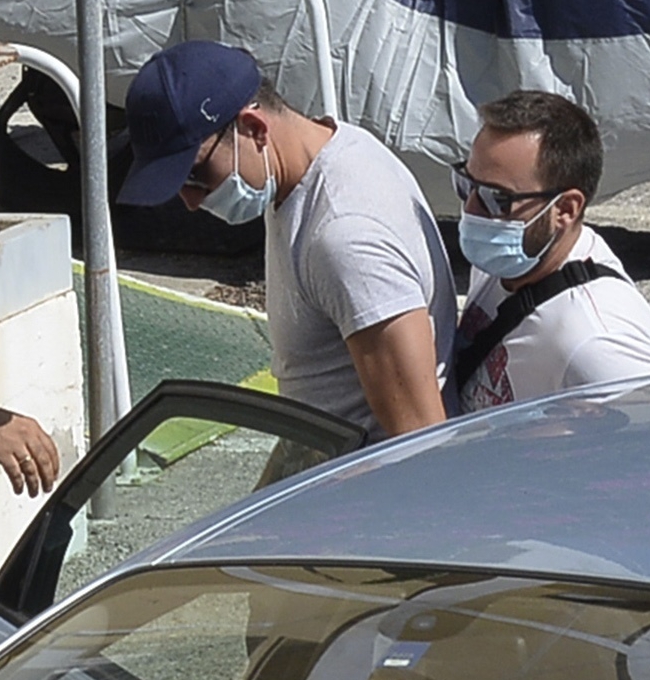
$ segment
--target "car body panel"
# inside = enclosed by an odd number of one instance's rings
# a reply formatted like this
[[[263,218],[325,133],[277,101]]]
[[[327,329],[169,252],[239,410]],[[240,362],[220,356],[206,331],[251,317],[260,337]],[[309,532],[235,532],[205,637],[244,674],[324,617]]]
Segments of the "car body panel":
[[[184,563],[215,559],[236,561],[317,558],[322,560],[436,564],[495,568],[643,582],[650,580],[650,525],[647,521],[650,460],[647,438],[650,433],[650,383],[645,378],[584,388],[455,420],[441,426],[398,438],[326,464],[268,489],[266,493],[193,525],[186,533],[161,543],[142,557],[154,563]]]
[[[407,611],[419,602],[454,635],[454,642],[444,654],[458,669],[458,677],[468,677],[472,656],[462,660],[462,649],[500,649],[492,634],[514,625],[509,645],[521,639],[526,650],[538,649],[530,658],[532,667],[543,657],[561,678],[575,658],[585,665],[596,655],[607,671],[602,677],[613,677],[624,665],[632,679],[646,678],[650,660],[650,643],[647,635],[650,585],[650,530],[647,518],[650,459],[650,376],[578,389],[461,418],[381,443],[330,461],[265,488],[185,528],[132,557],[26,623],[0,646],[0,668],[64,621],[88,611],[108,593],[126,591],[134,578],[159,579],[162,596],[181,570],[209,570],[268,586],[270,578],[277,601],[276,614],[290,617],[281,625],[282,635],[265,637],[262,665],[270,671],[250,677],[276,677],[282,654],[308,654],[310,661],[295,677],[324,678],[344,655],[347,631],[355,631],[361,619],[373,621],[372,635],[376,645],[380,619],[333,607],[343,618],[317,634],[333,643],[317,648],[282,641],[303,638],[315,621],[284,599],[287,594],[305,590],[294,582],[324,576],[315,591],[325,597],[325,587],[348,590],[345,579],[337,581],[331,570],[380,570],[386,574],[377,583],[399,582]],[[541,590],[539,616],[518,596],[503,607],[496,601],[505,581],[507,588]],[[405,579],[432,583],[444,577],[475,584],[480,591],[457,591],[451,583],[437,589],[407,587]],[[519,664],[516,647],[500,650],[514,674]],[[393,678],[384,667],[362,677]],[[488,624],[485,641],[471,632]],[[330,659],[319,676],[312,663]],[[435,662],[427,646],[417,658]],[[398,645],[393,658],[414,650]],[[431,666],[422,677],[438,677]],[[487,677],[500,677],[498,664]],[[457,630],[454,622],[466,618],[465,623]],[[545,656],[553,646],[562,652]]]

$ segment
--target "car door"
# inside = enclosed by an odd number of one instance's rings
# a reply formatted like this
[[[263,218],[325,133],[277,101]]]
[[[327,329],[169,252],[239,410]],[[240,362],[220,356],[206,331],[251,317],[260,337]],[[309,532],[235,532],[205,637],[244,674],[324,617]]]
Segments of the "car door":
[[[87,503],[96,490],[119,469],[121,463],[134,450],[145,467],[144,477],[150,477],[183,449],[192,450],[186,457],[202,456],[203,467],[193,473],[194,484],[186,490],[187,507],[168,533],[196,518],[190,507],[198,489],[207,487],[209,497],[200,510],[202,515],[233,502],[266,484],[322,461],[347,453],[363,446],[366,434],[362,428],[308,406],[277,396],[231,385],[187,380],[163,381],[99,440],[59,485],[34,519],[0,570],[0,639],[54,602],[65,556],[72,538],[75,518],[86,511]],[[213,476],[224,470],[229,481],[238,465],[246,470],[238,475],[239,483],[233,487],[212,482]],[[164,485],[158,485],[149,496],[156,499]],[[173,453],[166,458],[160,443]]]

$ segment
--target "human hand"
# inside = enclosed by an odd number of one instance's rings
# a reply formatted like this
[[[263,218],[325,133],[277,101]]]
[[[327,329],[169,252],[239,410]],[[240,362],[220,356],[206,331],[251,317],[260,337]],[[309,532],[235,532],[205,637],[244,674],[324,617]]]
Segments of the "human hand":
[[[0,408],[0,464],[7,474],[16,494],[21,494],[26,484],[30,497],[36,497],[41,486],[45,492],[51,491],[59,473],[59,455],[53,440],[41,427],[35,419]]]

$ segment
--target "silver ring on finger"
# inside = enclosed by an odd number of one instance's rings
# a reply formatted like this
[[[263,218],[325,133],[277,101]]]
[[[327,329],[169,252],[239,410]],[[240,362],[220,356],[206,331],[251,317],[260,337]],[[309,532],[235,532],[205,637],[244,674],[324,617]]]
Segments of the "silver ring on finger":
[[[22,469],[22,466],[26,463],[30,462],[33,460],[32,456],[28,455],[27,455],[17,462]]]

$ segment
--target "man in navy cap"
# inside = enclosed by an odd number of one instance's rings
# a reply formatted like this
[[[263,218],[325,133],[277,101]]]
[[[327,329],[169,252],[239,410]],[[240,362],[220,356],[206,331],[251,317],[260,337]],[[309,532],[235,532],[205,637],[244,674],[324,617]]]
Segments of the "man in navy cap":
[[[126,110],[135,161],[120,192],[120,202],[143,205],[161,204],[179,193],[189,210],[204,209],[234,225],[265,214],[267,307],[273,351],[272,368],[282,394],[309,403],[365,426],[373,441],[441,421],[455,409],[455,391],[450,379],[456,312],[455,292],[451,270],[435,221],[417,183],[405,166],[367,131],[330,119],[310,120],[289,107],[262,76],[253,57],[245,51],[209,41],[189,41],[160,52],[144,65],[128,91]]]

